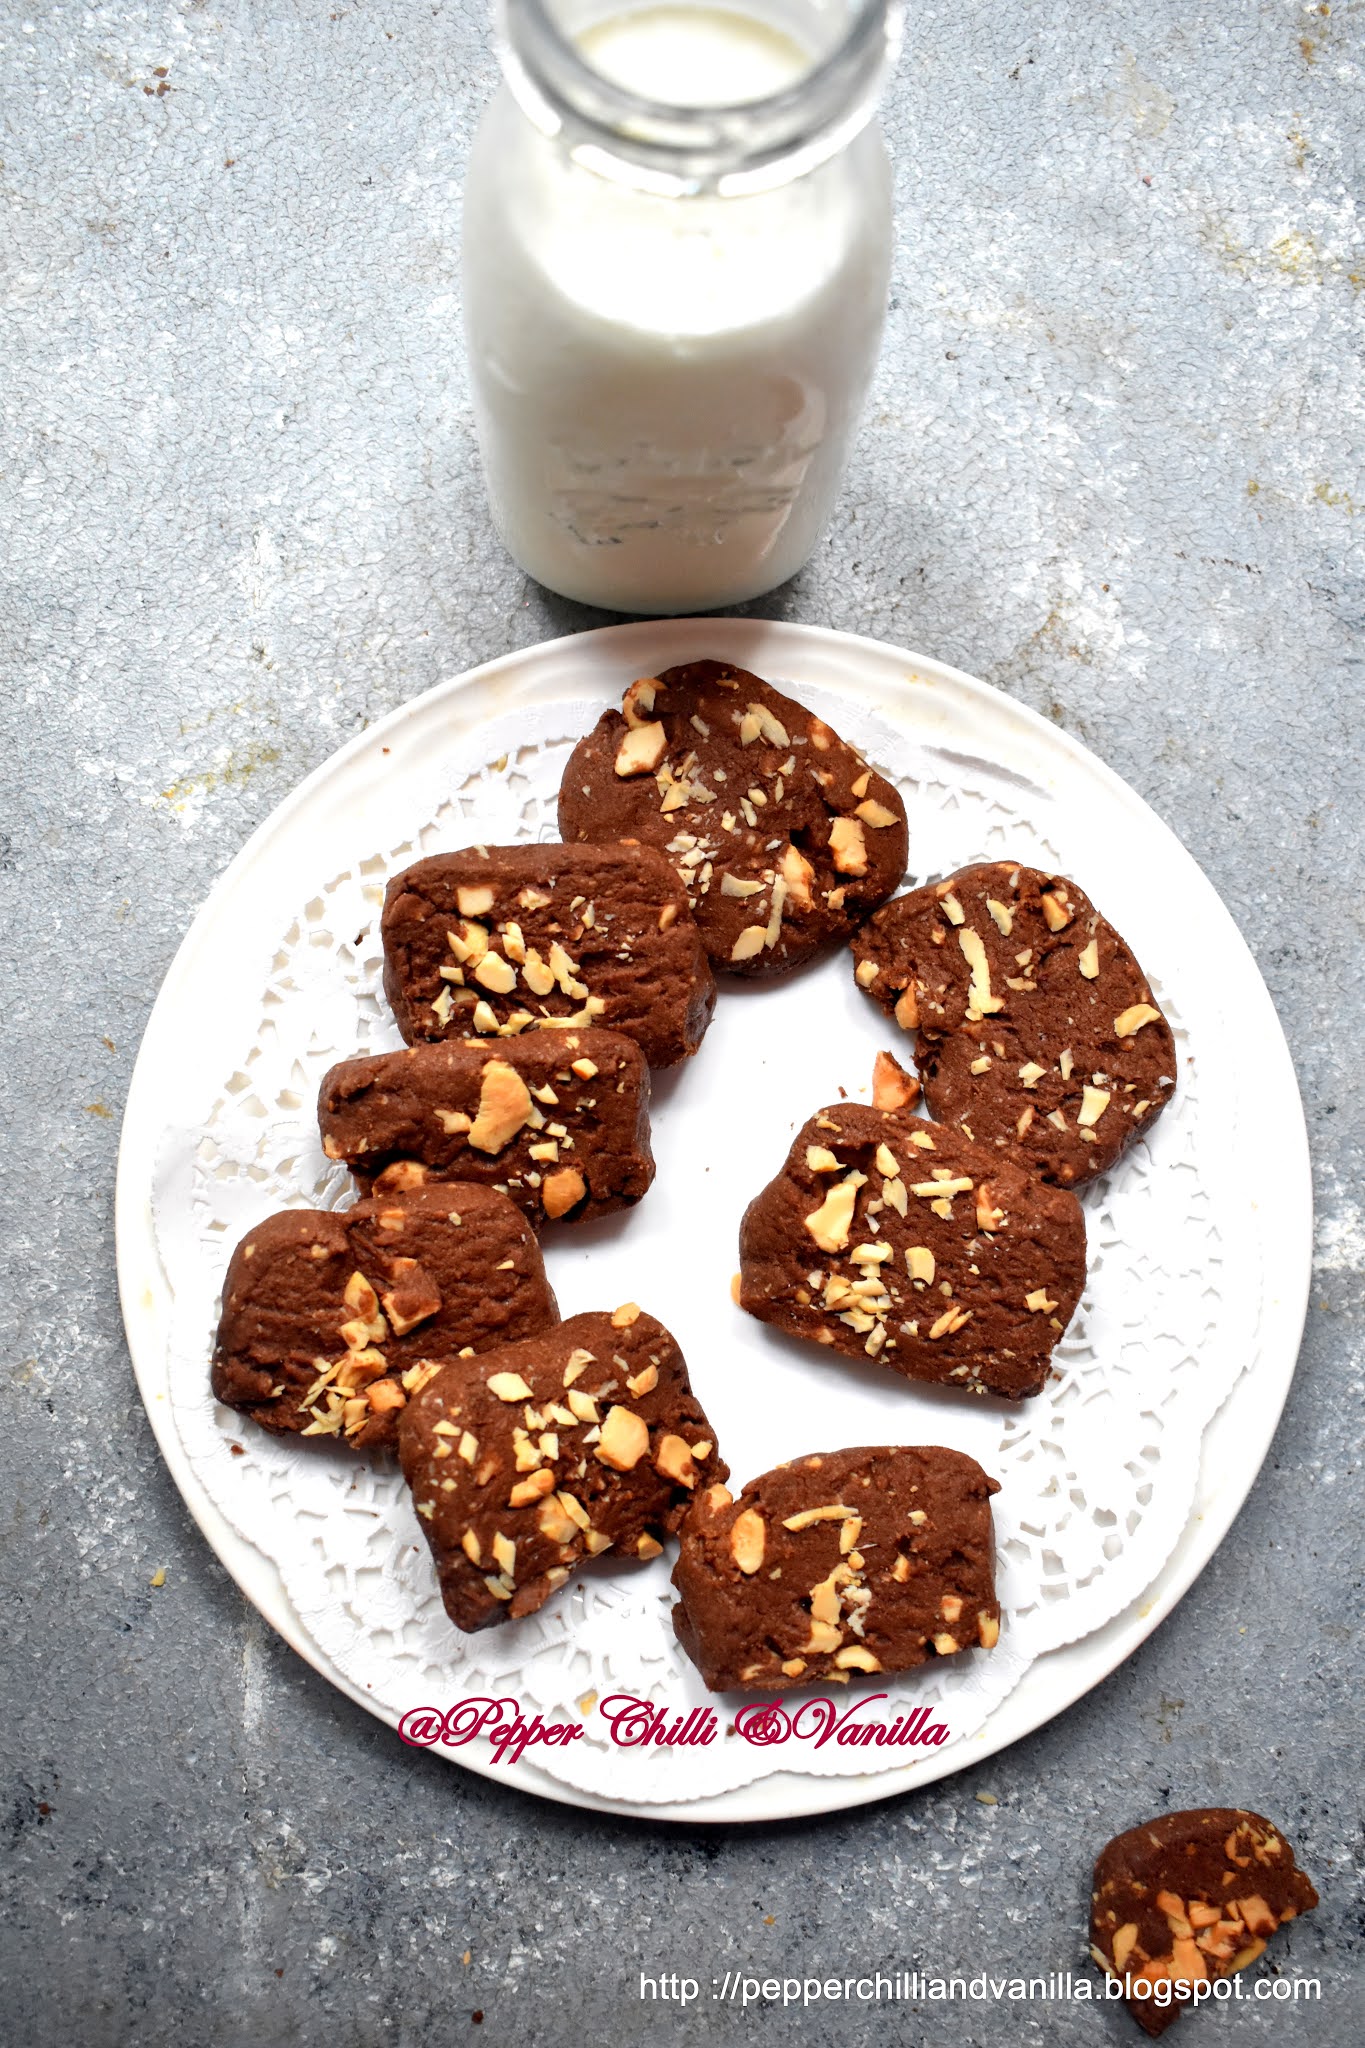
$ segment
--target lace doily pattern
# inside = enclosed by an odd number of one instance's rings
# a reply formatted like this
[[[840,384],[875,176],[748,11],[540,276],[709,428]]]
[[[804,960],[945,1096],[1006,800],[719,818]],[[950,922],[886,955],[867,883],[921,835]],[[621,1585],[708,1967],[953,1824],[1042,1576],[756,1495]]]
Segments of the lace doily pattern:
[[[775,1167],[790,1130],[843,1081],[865,1095],[873,1050],[888,1037],[839,959],[759,993],[723,994],[718,1026],[686,1074],[655,1089],[659,1180],[638,1212],[550,1240],[546,1256],[566,1313],[636,1297],[677,1331],[737,1482],[796,1452],[835,1442],[944,1442],[968,1451],[1002,1482],[995,1504],[1003,1628],[1000,1647],[885,1680],[891,1714],[925,1703],[964,1746],[1037,1658],[1111,1620],[1151,1584],[1177,1541],[1193,1501],[1203,1427],[1254,1355],[1260,1283],[1244,1258],[1229,1272],[1229,1246],[1248,1198],[1228,1136],[1236,1111],[1196,1055],[1219,1034],[1217,987],[1191,940],[1174,936],[1163,958],[1143,959],[1178,1037],[1181,1087],[1163,1119],[1108,1177],[1085,1191],[1090,1278],[1046,1393],[1021,1406],[905,1386],[882,1371],[811,1361],[728,1307],[738,1209]],[[509,1693],[547,1716],[584,1718],[585,1740],[535,1755],[541,1768],[582,1793],[639,1803],[699,1800],[776,1770],[851,1775],[906,1767],[906,1751],[756,1749],[730,1738],[704,1750],[612,1748],[591,1700],[626,1691],[681,1711],[707,1697],[672,1634],[668,1555],[643,1568],[597,1561],[538,1615],[468,1638],[451,1628],[396,1464],[268,1435],[212,1401],[207,1366],[222,1273],[238,1237],[276,1207],[347,1205],[354,1187],[321,1153],[313,1110],[320,1079],[335,1060],[400,1044],[382,995],[378,916],[387,880],[422,853],[472,842],[556,838],[555,800],[566,755],[610,696],[573,700],[482,718],[474,704],[438,758],[392,791],[392,843],[358,846],[349,866],[303,879],[291,895],[234,1068],[203,1075],[203,1119],[163,1135],[152,1206],[163,1267],[174,1298],[169,1385],[176,1427],[195,1473],[227,1521],[275,1563],[296,1616],[329,1666],[393,1721],[412,1706]],[[906,702],[904,724],[808,686],[799,693],[899,780],[911,819],[912,885],[976,860],[1010,857],[1072,873],[1122,926],[1123,862],[1094,820],[1075,819],[1005,762],[937,748]],[[734,1197],[726,1211],[709,1156],[757,1118],[754,1156],[735,1142],[723,1170]],[[697,1266],[680,1274],[677,1246],[694,1242]]]

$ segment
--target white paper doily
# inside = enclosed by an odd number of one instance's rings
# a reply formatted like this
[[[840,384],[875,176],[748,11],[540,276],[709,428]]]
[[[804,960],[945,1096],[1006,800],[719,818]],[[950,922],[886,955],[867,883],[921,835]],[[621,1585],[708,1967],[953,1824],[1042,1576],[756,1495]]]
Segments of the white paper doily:
[[[553,1718],[583,1719],[584,1740],[500,1772],[561,1797],[703,1817],[835,1807],[972,1762],[993,1745],[1017,1687],[1035,1697],[1061,1647],[1110,1636],[1190,1536],[1206,1425],[1254,1372],[1253,1404],[1279,1412],[1301,1326],[1310,1230],[1301,1110],[1274,1014],[1245,947],[1193,863],[1139,800],[1079,747],[1008,700],[935,664],[846,636],[755,622],[689,620],[597,632],[514,655],[430,693],[343,749],[265,823],[214,891],[167,979],[139,1058],[125,1124],[119,1207],[120,1269],[131,1346],[157,1431],[188,1501],[249,1594],[320,1669],[386,1719],[474,1694],[511,1695]],[[708,1697],[671,1633],[670,1554],[645,1568],[596,1564],[537,1616],[469,1638],[451,1629],[396,1465],[270,1437],[212,1401],[206,1367],[223,1267],[239,1236],[278,1206],[348,1203],[350,1179],[322,1158],[312,1109],[321,1076],[335,1059],[400,1043],[381,994],[377,912],[388,877],[422,854],[479,840],[554,839],[557,786],[568,750],[633,676],[711,652],[791,686],[899,782],[909,809],[912,883],[986,857],[1016,858],[1070,872],[1133,944],[1176,1031],[1181,1085],[1150,1137],[1086,1194],[1090,1278],[1048,1392],[1021,1407],[917,1386],[785,1339],[737,1311],[728,1297],[741,1209],[780,1164],[795,1126],[842,1090],[866,1098],[874,1052],[901,1037],[856,990],[844,956],[771,987],[728,984],[698,1059],[655,1083],[656,1186],[635,1212],[549,1237],[546,1257],[564,1314],[635,1298],[675,1330],[736,1482],[799,1452],[861,1442],[942,1442],[970,1452],[1003,1483],[994,1503],[1004,1624],[1000,1647],[885,1681],[886,1716],[925,1703],[954,1733],[934,1752],[751,1747],[732,1735],[708,1748],[619,1750],[581,1699],[626,1691],[680,1711]],[[1239,1431],[1238,1500],[1251,1482],[1269,1432]],[[1277,1130],[1276,1186],[1257,1181],[1267,1118]],[[1053,1687],[1055,1712],[1101,1674]],[[486,1769],[488,1751],[468,1748],[458,1760]]]

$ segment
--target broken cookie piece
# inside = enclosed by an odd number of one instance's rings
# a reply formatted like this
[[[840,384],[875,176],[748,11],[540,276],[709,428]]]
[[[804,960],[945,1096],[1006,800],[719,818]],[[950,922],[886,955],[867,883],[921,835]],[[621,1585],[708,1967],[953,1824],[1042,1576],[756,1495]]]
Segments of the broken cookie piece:
[[[664,858],[645,847],[540,845],[527,843],[435,855],[408,868],[388,885],[382,919],[386,992],[406,1042],[476,1036],[507,1040],[533,1028],[561,1031],[596,1025],[623,1033],[638,1045],[651,1066],[669,1067],[695,1054],[710,1021],[717,993],[701,939],[676,876]]]
[[[214,1395],[273,1432],[326,1437],[360,1450],[394,1441],[398,1414],[445,1361],[529,1337],[559,1321],[537,1242],[523,1215],[504,1195],[474,1185],[430,1185],[370,1198],[345,1211],[285,1210],[262,1221],[238,1245],[227,1270],[212,1369]]]
[[[584,1559],[607,1553],[639,1561],[659,1555],[663,1538],[676,1530],[696,1488],[726,1478],[711,1429],[690,1387],[684,1357],[667,1329],[632,1303],[609,1313],[579,1314],[539,1337],[448,1366],[427,1383],[404,1412],[399,1435],[400,1460],[434,1558],[446,1612],[467,1632],[536,1611]]]
[[[1019,1399],[1038,1393],[1047,1381],[1051,1355],[1079,1301],[1086,1277],[1086,1225],[1074,1195],[1046,1184],[949,1126],[930,1123],[903,1109],[883,1109],[846,1101],[821,1110],[802,1127],[778,1176],[749,1205],[741,1222],[739,1305],[762,1321],[850,1356],[874,1360],[909,1378]]]
[[[1108,1169],[1164,1109],[1176,1085],[1174,1036],[1132,951],[1071,880],[1015,863],[977,865],[890,901],[872,916],[852,941],[857,984],[906,1030],[919,1032],[917,1062],[929,1108],[940,1120],[961,1126],[979,1142],[1016,1157],[1059,1186],[1078,1186]]]
[[[711,1690],[780,1689],[903,1670],[974,1647],[993,1648],[999,1638],[1000,1610],[994,1594],[992,1517],[988,1499],[999,1487],[972,1458],[951,1449],[878,1447],[843,1450],[791,1460],[750,1482],[735,1500],[723,1485],[701,1492],[684,1522],[673,1582],[681,1598],[673,1613],[675,1632]]]
[[[619,1033],[585,1027],[565,1032],[534,1031],[507,1039],[465,1039],[412,1045],[404,1051],[345,1061],[329,1070],[319,1094],[319,1118],[324,1152],[378,1190],[436,1179],[490,1185],[512,1198],[536,1226],[553,1220],[586,1221],[636,1203],[654,1180],[649,1123],[649,1072],[639,1047]]]
[[[735,665],[705,659],[638,680],[626,692],[623,713],[607,712],[574,751],[564,772],[559,803],[560,828],[566,842],[629,839],[659,849],[675,865],[716,971],[755,977],[781,972],[842,939],[899,884],[905,867],[907,834],[904,805],[897,790],[833,730],[795,700]]]
[[[1239,1972],[1258,1959],[1276,1928],[1318,1904],[1318,1895],[1279,1829],[1257,1813],[1233,1809],[1202,1809],[1165,1814],[1111,1839],[1096,1862],[1091,1914],[1091,1953],[1101,1969],[1125,1983],[1125,2004],[1148,2035],[1159,2036],[1198,1993],[1195,1988]]]

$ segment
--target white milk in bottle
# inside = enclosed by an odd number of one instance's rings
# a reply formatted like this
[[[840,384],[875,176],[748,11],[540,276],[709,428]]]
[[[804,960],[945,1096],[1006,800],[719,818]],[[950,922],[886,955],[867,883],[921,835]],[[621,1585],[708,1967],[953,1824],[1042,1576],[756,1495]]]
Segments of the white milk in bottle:
[[[516,561],[551,589],[593,605],[650,615],[722,608],[769,590],[803,565],[829,513],[880,341],[890,257],[890,176],[873,116],[897,28],[891,0],[787,0],[789,4],[606,6],[507,0],[502,19],[505,84],[480,125],[465,192],[464,285],[466,327],[480,445],[494,523]]]

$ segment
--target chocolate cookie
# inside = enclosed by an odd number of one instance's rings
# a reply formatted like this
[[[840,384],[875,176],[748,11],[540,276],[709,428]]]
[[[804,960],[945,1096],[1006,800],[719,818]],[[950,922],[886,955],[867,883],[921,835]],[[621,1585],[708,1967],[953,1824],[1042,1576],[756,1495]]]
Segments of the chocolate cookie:
[[[389,883],[382,918],[386,991],[406,1042],[474,1035],[509,1038],[534,1027],[565,1029],[595,1024],[623,1032],[655,1067],[675,1065],[697,1051],[714,1009],[716,990],[700,937],[675,874],[664,858],[645,847],[517,844],[436,855],[413,865]]]
[[[648,1068],[638,1046],[618,1033],[584,1027],[562,1032],[533,1031],[514,1038],[419,1043],[401,1052],[343,1061],[325,1076],[318,1101],[324,1152],[379,1188],[419,1184],[430,1178],[489,1184],[513,1199],[534,1224],[564,1218],[581,1222],[635,1204],[655,1177],[650,1145]]]
[[[999,1607],[994,1595],[991,1495],[1000,1489],[972,1458],[951,1449],[875,1447],[808,1456],[777,1467],[748,1484],[736,1501],[720,1484],[699,1495],[682,1528],[673,1582],[681,1597],[673,1612],[675,1632],[711,1690],[787,1688],[820,1680],[845,1681],[850,1673],[896,1672],[975,1646],[991,1649],[999,1638]]]
[[[1126,1980],[1125,2004],[1148,2035],[1158,2036],[1176,2019],[1193,1992],[1181,1989],[1235,1974],[1256,1960],[1279,1925],[1318,1905],[1318,1895],[1280,1831],[1260,1815],[1243,1810],[1207,1809],[1165,1814],[1112,1839],[1097,1858],[1091,1913],[1091,1955],[1109,1975]]]
[[[842,1102],[818,1112],[799,1132],[781,1173],[750,1203],[741,1222],[739,1304],[762,1321],[854,1357],[875,1359],[905,1376],[1019,1399],[1039,1392],[1047,1380],[1051,1355],[1079,1301],[1086,1275],[1085,1219],[1074,1195],[1036,1180],[1016,1164],[944,1125],[928,1123],[907,1111]]]
[[[1109,1168],[1164,1108],[1175,1087],[1176,1061],[1173,1034],[1132,951],[1072,881],[1014,863],[979,865],[890,901],[872,916],[852,942],[857,982],[907,1030],[918,1030],[918,1066],[933,1115],[1028,1163],[1036,1172],[1063,1186],[1079,1185]]]
[[[727,1468],[714,1449],[714,1435],[691,1389],[683,1356],[668,1330],[632,1303],[613,1312],[580,1314],[536,1338],[448,1366],[423,1387],[404,1412],[399,1437],[400,1460],[432,1551],[447,1613],[466,1632],[536,1611],[584,1559],[614,1549],[622,1557],[646,1559],[659,1555],[662,1537],[675,1531],[698,1483],[726,1477]]]
[[[897,790],[820,719],[758,677],[727,663],[704,659],[631,684],[622,714],[608,712],[576,748],[564,772],[559,803],[560,832],[566,841],[633,840],[663,850],[679,871],[712,962],[719,971],[755,976],[780,972],[850,934],[861,917],[891,894],[904,872],[907,841],[905,809]]]
[[[521,1340],[558,1322],[558,1313],[535,1237],[516,1206],[490,1188],[433,1185],[365,1200],[345,1211],[288,1210],[265,1219],[238,1245],[227,1271],[212,1370],[214,1395],[272,1431],[333,1438],[359,1449],[394,1441],[397,1415],[445,1360]]]

